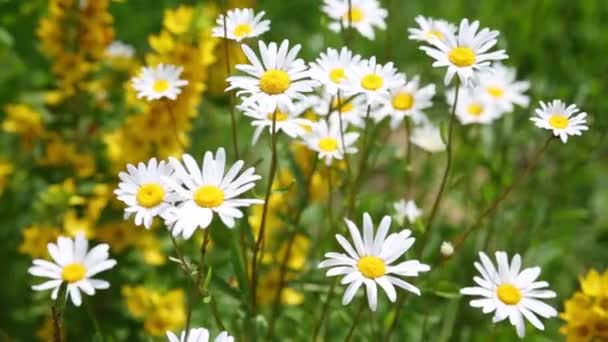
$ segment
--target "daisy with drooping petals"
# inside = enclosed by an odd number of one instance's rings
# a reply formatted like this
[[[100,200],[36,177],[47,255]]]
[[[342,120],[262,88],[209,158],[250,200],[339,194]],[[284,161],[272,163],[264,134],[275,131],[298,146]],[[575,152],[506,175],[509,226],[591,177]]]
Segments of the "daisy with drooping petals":
[[[478,286],[460,289],[461,294],[481,297],[470,302],[471,307],[480,307],[484,313],[494,312],[493,323],[499,322],[508,318],[511,324],[516,327],[517,335],[522,339],[525,334],[525,318],[537,329],[544,330],[544,326],[537,316],[538,315],[544,318],[549,318],[557,316],[557,310],[538,299],[555,298],[557,293],[546,289],[550,285],[544,281],[536,281],[541,271],[540,267],[527,268],[520,271],[521,265],[521,258],[519,254],[515,254],[509,265],[508,254],[500,251],[495,254],[498,267],[494,267],[489,257],[483,252],[479,253],[481,263],[475,261],[474,265],[482,277],[475,276],[473,279]]]
[[[342,28],[346,28],[350,25],[365,37],[371,40],[375,39],[374,27],[384,30],[386,26],[385,20],[388,15],[388,11],[380,6],[380,3],[376,0],[351,0],[349,5],[349,0],[325,0],[322,9],[333,21],[329,24],[329,28],[336,32],[340,32]]]
[[[372,105],[381,102],[382,96],[386,95],[390,89],[395,89],[405,85],[405,76],[397,72],[392,61],[384,65],[375,63],[377,58],[373,57],[368,60],[363,61],[349,70],[349,79],[345,81],[344,89],[346,94],[357,94],[361,93],[365,96],[368,105]]]
[[[409,200],[401,199],[401,200],[393,204],[395,211],[395,217],[399,225],[403,225],[407,217],[408,222],[413,223],[422,215],[422,209],[418,208],[414,200]]]
[[[514,110],[514,104],[523,107],[528,107],[529,103],[529,97],[524,94],[529,88],[531,84],[527,81],[516,81],[516,72],[515,68],[510,68],[505,66],[501,63],[494,63],[492,66],[493,71],[486,71],[479,74],[479,86],[477,90],[486,103],[493,105],[501,112],[509,113]]]
[[[175,100],[181,92],[181,88],[189,83],[187,80],[179,79],[184,68],[169,64],[160,64],[155,67],[143,67],[140,75],[132,79],[132,84],[137,93],[138,98],[145,98],[149,101],[156,100],[163,98],[167,98],[171,100]]]
[[[429,17],[425,17],[419,14],[415,19],[419,26],[416,28],[408,28],[409,35],[408,38],[413,40],[429,42],[433,39],[445,40],[447,36],[452,35],[456,32],[457,27],[453,24],[443,19],[436,19]]]
[[[343,129],[346,129],[350,124],[361,129],[365,126],[365,118],[367,111],[367,102],[364,96],[345,97],[341,96],[339,102],[337,96],[332,96],[326,93],[322,96],[313,95],[308,97],[307,102],[313,105],[314,111],[322,116],[327,116],[329,110],[329,117],[336,118],[340,115],[343,123]],[[341,106],[338,105],[340,101]]]
[[[495,106],[492,105],[483,100],[479,93],[468,88],[464,88],[460,90],[458,101],[456,105],[456,116],[462,125],[474,124],[481,124],[486,125],[491,123],[502,115]],[[453,104],[455,93],[455,89],[449,89],[446,95],[447,102]]]
[[[57,244],[49,243],[48,250],[53,262],[41,259],[35,259],[28,271],[32,275],[51,279],[41,284],[32,286],[32,290],[39,291],[53,289],[51,299],[56,300],[62,284],[66,282],[66,297],[70,296],[73,305],[80,306],[82,302],[81,291],[88,295],[94,295],[96,290],[110,288],[109,282],[91,277],[101,272],[112,268],[116,265],[116,261],[108,258],[109,244],[99,244],[89,251],[88,242],[82,233],[78,233],[74,240],[61,236],[57,239]]]
[[[379,110],[374,111],[374,119],[378,122],[389,116],[390,118],[390,125],[392,129],[396,129],[401,123],[406,116],[411,118],[416,125],[427,121],[426,116],[422,110],[432,107],[432,99],[435,94],[435,85],[430,84],[420,88],[419,76],[415,76],[414,78],[406,82],[403,86],[389,90],[389,94],[384,94],[382,104]]]
[[[428,152],[432,153],[441,152],[446,150],[446,145],[442,139],[440,129],[432,124],[428,123],[420,126],[415,127],[412,131],[410,136],[409,141],[420,148]]]
[[[226,157],[224,148],[219,148],[214,156],[210,151],[205,153],[201,168],[192,156],[184,154],[181,162],[175,158],[171,157],[170,162],[175,171],[172,177],[164,177],[165,182],[180,196],[179,203],[174,209],[168,212],[166,220],[174,236],[182,235],[186,239],[190,238],[198,227],[205,229],[209,226],[215,213],[228,228],[234,228],[235,218],[241,218],[244,214],[237,208],[250,206],[252,204],[262,204],[263,200],[238,198],[238,196],[253,188],[255,184],[261,177],[255,174],[255,170],[252,166],[238,175],[245,162],[239,160],[225,173]]]
[[[157,162],[156,158],[151,158],[147,165],[140,161],[137,167],[131,164],[127,165],[128,173],[120,172],[118,177],[122,180],[114,192],[119,200],[123,202],[128,206],[125,209],[125,219],[128,219],[131,215],[135,215],[135,224],[139,226],[143,224],[148,229],[151,227],[154,217],[158,216],[163,217],[177,198],[175,193],[166,183],[162,177],[170,177],[173,172],[173,168],[164,161]]]
[[[497,38],[500,32],[486,28],[478,32],[479,22],[475,21],[469,25],[468,19],[462,19],[457,35],[446,35],[445,40],[436,39],[432,39],[428,42],[433,46],[424,46],[420,48],[437,61],[433,63],[433,67],[448,67],[444,81],[446,85],[450,83],[454,75],[458,75],[463,84],[470,86],[477,83],[478,72],[489,69],[492,61],[502,60],[508,58],[504,50],[500,50],[492,52],[488,52],[497,42]]]
[[[186,340],[186,331],[182,331],[179,337],[172,332],[168,331],[166,332],[169,342],[208,342],[210,337],[209,331],[204,328],[194,328],[189,330],[188,334],[188,338]],[[234,342],[234,337],[230,336],[226,331],[223,331],[212,341],[217,342]]]
[[[351,69],[359,63],[362,58],[358,55],[354,55],[347,47],[343,47],[340,51],[329,47],[326,52],[322,52],[315,62],[310,63],[310,77],[315,80],[319,81],[324,87],[324,90],[331,95],[336,95],[342,83],[348,78],[347,71]]]
[[[267,102],[274,106],[278,104],[292,108],[294,99],[305,99],[302,93],[311,92],[318,82],[309,79],[307,66],[302,59],[295,59],[302,46],[298,44],[289,49],[289,40],[284,40],[279,47],[273,42],[266,44],[260,40],[259,46],[261,61],[249,46],[242,45],[242,49],[251,64],[247,65],[239,65],[235,67],[249,75],[243,76],[231,76],[227,80],[230,84],[226,90],[239,89],[237,96],[247,95],[244,99],[243,105],[247,105],[253,102]]]
[[[335,120],[329,122],[322,120],[313,124],[311,133],[307,134],[304,138],[305,142],[310,149],[317,152],[320,159],[325,159],[326,164],[327,166],[331,165],[333,159],[341,160],[345,154],[353,154],[359,150],[353,146],[360,134],[353,132],[344,133],[344,146],[342,143],[342,138],[340,131],[339,123]]]
[[[358,289],[365,283],[368,303],[373,312],[377,307],[377,284],[383,288],[392,303],[396,300],[396,293],[395,286],[420,295],[419,289],[395,276],[404,276],[415,277],[421,272],[425,272],[430,270],[429,266],[421,263],[417,260],[409,260],[395,265],[391,265],[409,249],[415,241],[410,230],[404,230],[398,233],[394,233],[387,236],[391,221],[390,216],[383,216],[375,236],[372,219],[368,213],[363,214],[363,238],[354,222],[347,219],[345,220],[353,241],[352,245],[341,235],[337,233],[336,238],[347,253],[325,253],[326,259],[319,264],[319,268],[330,268],[325,275],[330,276],[344,275],[340,284],[349,284],[344,294],[342,301],[343,305],[350,303]]]
[[[240,107],[244,112],[244,115],[253,118],[251,125],[256,127],[252,141],[255,144],[258,140],[262,132],[266,129],[272,134],[273,118],[276,120],[275,125],[275,133],[283,132],[292,138],[296,138],[302,136],[307,132],[306,128],[312,125],[311,121],[300,116],[306,109],[299,103],[291,107],[281,104],[276,106],[270,102],[256,101]]]
[[[270,29],[270,20],[262,20],[266,12],[262,11],[256,15],[253,9],[247,8],[237,8],[228,11],[225,19],[224,14],[220,14],[216,21],[216,25],[211,32],[214,37],[222,37],[239,42],[247,38],[257,37],[264,33]],[[224,19],[226,23],[226,33],[224,27]]]
[[[539,116],[531,118],[534,123],[538,127],[553,131],[554,136],[559,136],[563,143],[567,142],[568,136],[573,135],[581,136],[582,132],[588,130],[588,126],[586,124],[586,119],[587,113],[581,112],[575,104],[572,104],[568,106],[560,100],[555,100],[546,104],[541,101],[540,104],[541,108],[536,109],[535,113]]]

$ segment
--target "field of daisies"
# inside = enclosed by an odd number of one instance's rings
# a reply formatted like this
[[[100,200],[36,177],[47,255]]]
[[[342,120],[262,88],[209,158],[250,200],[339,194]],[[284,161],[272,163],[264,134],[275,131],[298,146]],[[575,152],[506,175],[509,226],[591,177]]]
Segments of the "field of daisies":
[[[0,289],[0,341],[158,341],[181,342],[280,341],[608,341],[608,101],[605,57],[608,53],[608,1],[583,1],[297,0],[0,0]]]

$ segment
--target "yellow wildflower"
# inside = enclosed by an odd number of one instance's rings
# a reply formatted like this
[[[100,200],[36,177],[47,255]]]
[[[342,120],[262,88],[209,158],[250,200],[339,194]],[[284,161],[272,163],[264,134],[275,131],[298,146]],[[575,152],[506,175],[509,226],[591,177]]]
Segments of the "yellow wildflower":
[[[95,236],[94,227],[93,228],[94,222],[90,218],[86,217],[80,217],[75,210],[68,210],[64,216],[63,223],[63,227],[64,231],[67,235],[72,237],[76,236],[79,232],[83,232],[86,238],[89,239],[93,238]]]
[[[10,104],[5,106],[6,117],[2,123],[2,129],[6,132],[19,135],[21,139],[21,145],[26,149],[31,148],[34,141],[42,136],[44,132],[44,129],[40,113],[28,105],[22,104]]]
[[[262,276],[259,281],[258,288],[259,286],[258,295],[258,302],[262,305],[267,305],[272,304],[277,292],[280,280],[280,268],[275,268]],[[280,300],[282,304],[291,305],[298,305],[303,302],[304,296],[298,291],[288,287],[284,287],[281,293]],[[293,280],[295,276],[291,273],[287,273],[285,276],[285,281]]]
[[[134,245],[138,238],[137,231],[131,221],[120,221],[120,222],[105,224],[96,229],[96,238],[99,240],[109,244],[111,248],[112,253],[121,253],[126,249]]]
[[[47,244],[56,241],[60,234],[60,230],[55,227],[36,225],[32,225],[22,230],[23,240],[18,249],[19,253],[25,254],[30,256],[33,258],[41,258],[48,257],[48,253]]]
[[[597,341],[608,340],[608,270],[601,274],[592,268],[585,276],[578,277],[582,291],[576,293],[564,303],[564,312],[560,314],[561,318],[566,321],[566,324],[560,328],[560,332],[566,335],[568,342]]]
[[[1,196],[8,182],[8,178],[12,173],[14,170],[13,164],[7,161],[0,161],[0,194]]]
[[[163,24],[166,29],[171,33],[178,35],[183,34],[187,32],[191,24],[193,16],[193,8],[191,7],[181,5],[177,9],[171,10],[167,10],[165,14]]]

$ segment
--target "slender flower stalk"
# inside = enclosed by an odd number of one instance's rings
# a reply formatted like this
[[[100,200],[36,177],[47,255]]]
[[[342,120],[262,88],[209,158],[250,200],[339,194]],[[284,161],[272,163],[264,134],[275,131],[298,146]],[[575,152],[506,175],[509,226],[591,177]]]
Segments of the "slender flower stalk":
[[[193,292],[199,292],[195,289],[200,289],[202,279],[202,275],[204,272],[204,264],[206,253],[207,248],[209,241],[209,229],[206,229],[204,234],[203,241],[201,245],[200,253],[200,257],[197,275],[195,284],[195,288]],[[192,311],[194,306],[193,304],[193,300],[189,300],[188,307],[188,312],[187,314],[185,340],[187,340],[190,332],[190,322]],[[191,299],[195,297],[192,295]],[[206,292],[204,288],[203,291]]]
[[[429,237],[432,227],[432,225],[440,205],[450,172],[452,163],[453,137],[453,133],[456,109],[460,90],[460,80],[457,78],[456,83],[455,94],[449,121],[448,134],[446,146],[447,157],[446,164],[440,186],[434,201],[426,226],[425,232],[421,241],[420,254],[421,256]]]
[[[453,128],[455,120],[455,113],[458,100],[460,85],[459,78],[456,82],[455,94],[449,121],[448,133],[446,151],[447,149],[447,161],[442,180],[437,194],[427,223],[425,232],[422,237],[419,255],[423,256],[424,249],[429,237],[432,223],[440,203],[451,167],[452,153],[452,144]],[[391,336],[393,333],[399,320],[402,309],[406,302],[406,296],[402,296],[398,300],[396,304],[395,314],[392,321],[384,341],[390,341]]]
[[[339,89],[337,93],[338,120],[340,133],[340,137],[342,146],[346,146],[344,137],[345,133],[342,115],[342,107],[352,101],[352,98],[343,104],[342,103],[341,92]],[[346,165],[347,173],[348,180],[350,180],[351,174],[351,169],[348,154],[344,152],[344,160]],[[330,109],[330,113],[332,112]]]
[[[265,231],[270,200],[270,196],[272,191],[272,186],[276,175],[277,163],[277,142],[278,138],[276,129],[277,115],[278,109],[275,109],[272,116],[271,147],[271,159],[269,171],[268,181],[262,213],[260,228],[254,247],[251,263],[251,302],[252,316],[255,317],[257,308],[256,297],[258,274],[257,275],[258,255],[263,255],[263,245],[265,237]]]
[[[458,238],[454,244],[454,249],[458,251],[470,234],[475,230],[479,228],[484,220],[498,209],[498,208],[515,189],[520,186],[523,181],[528,175],[540,159],[549,146],[551,141],[555,140],[556,136],[550,135],[541,148],[538,149],[533,156],[531,161],[527,165],[520,175],[497,197],[484,209],[471,226]]]
[[[410,140],[411,136],[411,125],[409,119],[405,118],[404,122],[404,126],[406,149],[405,154],[406,152],[405,158],[406,166],[404,174],[405,186],[406,187],[405,194],[405,198],[410,198],[412,188],[411,185],[411,175],[412,169],[411,165],[412,155],[412,144]]]
[[[282,292],[286,285],[286,280],[288,265],[293,247],[296,239],[302,215],[310,196],[310,187],[312,183],[312,180],[317,168],[318,162],[317,153],[313,157],[313,165],[307,177],[304,190],[304,194],[301,201],[298,206],[293,221],[294,229],[291,231],[286,250],[281,261],[278,286],[273,299],[272,312],[268,329],[267,340],[271,340],[273,336],[275,324],[280,312],[280,301]]]
[[[180,137],[177,121],[176,116],[174,115],[170,100],[164,100],[168,112],[172,123],[174,134],[176,141],[182,149],[184,151],[186,147],[184,143]]]
[[[366,307],[367,307],[365,299],[364,298],[361,300],[361,304],[357,310],[357,312],[353,320],[353,322],[345,339],[345,342],[347,342],[351,341],[354,335],[356,328],[359,324],[359,322],[363,312],[364,312]]]
[[[236,117],[235,110],[235,106],[234,95],[231,90],[229,93],[229,103],[231,119],[232,136],[232,140],[234,153],[236,160],[240,160],[239,155],[238,138]],[[223,18],[224,49],[226,68],[226,73],[229,77],[231,73],[231,64],[229,48],[229,42],[227,30],[227,22],[228,13],[227,9],[226,0],[222,0],[222,9],[224,13]]]
[[[358,193],[365,170],[366,163],[370,148],[373,141],[368,142],[369,138],[369,129],[371,125],[370,120],[371,109],[371,105],[368,105],[367,111],[365,119],[365,127],[361,141],[362,146],[361,149],[361,155],[358,167],[357,175],[356,175],[351,187],[346,217],[352,216],[354,210],[356,195]]]

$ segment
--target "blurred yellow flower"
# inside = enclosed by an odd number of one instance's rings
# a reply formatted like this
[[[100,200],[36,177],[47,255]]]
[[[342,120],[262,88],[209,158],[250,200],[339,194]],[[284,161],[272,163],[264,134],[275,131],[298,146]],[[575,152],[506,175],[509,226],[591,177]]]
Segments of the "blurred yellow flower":
[[[2,129],[6,132],[19,135],[21,139],[21,144],[23,148],[28,149],[32,147],[33,142],[44,134],[44,129],[40,113],[28,105],[22,104],[9,104],[4,107],[6,113],[6,117],[2,123]]]
[[[566,324],[560,328],[560,332],[567,336],[567,342],[600,341],[608,340],[608,270],[602,274],[598,273],[595,269],[591,269],[586,276],[579,277],[579,281],[582,291],[577,292],[569,299],[564,304],[564,312],[559,316],[566,321]]]
[[[144,319],[144,328],[149,335],[158,336],[164,336],[167,330],[178,330],[185,324],[186,318],[186,311],[184,303],[185,294],[183,290],[177,289],[164,293],[141,286],[123,286],[121,291],[129,311],[135,318]]]
[[[12,174],[14,170],[14,166],[10,162],[6,161],[0,161],[0,196],[1,196],[8,182],[8,177]]]
[[[101,226],[96,229],[96,238],[99,240],[109,244],[111,248],[111,253],[121,253],[135,244],[135,242],[138,238],[136,227],[129,221],[121,221],[119,222],[109,223]]]
[[[122,287],[121,292],[123,296],[128,309],[132,316],[136,318],[141,318],[145,316],[152,306],[152,303],[156,300],[151,297],[159,295],[155,292],[150,290],[143,286],[132,286],[126,285]]]
[[[59,228],[39,225],[32,225],[22,230],[23,240],[18,249],[19,253],[25,254],[30,256],[33,258],[44,258],[48,257],[48,253],[47,244],[51,242],[55,242],[59,236],[61,232]]]
[[[173,10],[167,10],[164,17],[163,24],[166,29],[170,32],[174,34],[179,35],[183,34],[187,32],[191,24],[193,16],[193,7],[183,6],[183,5]]]
[[[280,272],[279,268],[271,270],[262,276],[259,281],[258,301],[262,305],[267,305],[272,304],[276,295],[278,289],[280,278]],[[281,293],[280,300],[282,304],[289,305],[298,305],[302,303],[304,299],[303,294],[289,287],[284,287]],[[287,273],[285,277],[285,281],[293,280],[295,276],[291,273]]]
[[[72,210],[68,210],[64,216],[63,223],[63,229],[66,234],[71,237],[75,237],[78,232],[83,232],[87,239],[92,239],[95,235],[94,226],[95,222],[93,222],[90,218],[86,217],[81,217],[77,214],[76,210],[70,209]]]

